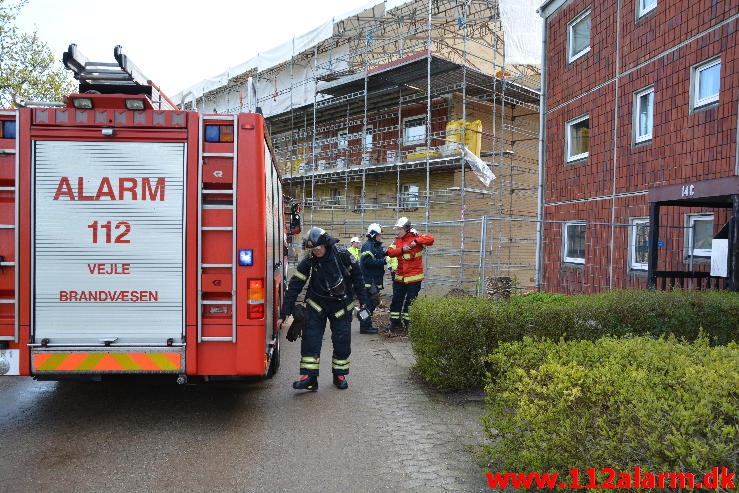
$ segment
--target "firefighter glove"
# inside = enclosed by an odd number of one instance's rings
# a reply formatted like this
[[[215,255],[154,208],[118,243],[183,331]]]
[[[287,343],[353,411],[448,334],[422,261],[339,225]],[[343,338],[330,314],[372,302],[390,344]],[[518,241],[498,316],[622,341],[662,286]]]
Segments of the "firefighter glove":
[[[306,321],[306,310],[304,305],[296,304],[293,311],[293,321],[287,331],[286,338],[288,341],[293,342],[302,336],[302,334]]]

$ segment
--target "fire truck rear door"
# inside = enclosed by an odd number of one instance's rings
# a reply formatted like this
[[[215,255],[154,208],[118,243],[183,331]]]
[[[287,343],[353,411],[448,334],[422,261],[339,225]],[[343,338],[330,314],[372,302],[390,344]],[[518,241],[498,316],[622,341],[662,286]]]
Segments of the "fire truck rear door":
[[[32,221],[33,299],[32,329],[37,343],[46,337],[52,345],[98,345],[108,339],[116,345],[164,345],[169,337],[180,342],[184,324],[184,194],[186,147],[185,143],[120,142],[34,141],[33,146],[33,217]]]

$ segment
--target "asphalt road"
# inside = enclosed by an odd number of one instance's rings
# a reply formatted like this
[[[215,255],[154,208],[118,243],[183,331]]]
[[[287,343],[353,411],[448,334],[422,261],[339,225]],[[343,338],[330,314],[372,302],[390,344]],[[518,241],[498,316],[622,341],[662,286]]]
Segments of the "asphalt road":
[[[316,393],[295,392],[290,385],[297,375],[300,344],[283,342],[282,365],[274,379],[256,382],[177,386],[171,382],[37,382],[28,378],[0,377],[0,492],[307,492],[468,492],[487,491],[487,482],[472,456],[482,437],[479,419],[484,411],[481,395],[446,397],[430,392],[411,378],[412,353],[407,341],[359,334],[354,327],[349,390],[338,390],[331,385],[329,337],[322,356],[324,370]]]

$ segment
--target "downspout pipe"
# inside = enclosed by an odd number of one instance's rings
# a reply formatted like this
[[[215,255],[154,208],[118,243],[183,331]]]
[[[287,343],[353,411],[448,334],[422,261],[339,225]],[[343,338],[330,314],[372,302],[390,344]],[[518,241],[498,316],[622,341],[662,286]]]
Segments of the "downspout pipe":
[[[535,274],[535,283],[537,290],[541,290],[543,246],[543,214],[544,200],[545,150],[545,131],[546,133],[545,120],[547,77],[546,57],[547,51],[547,19],[544,10],[540,8],[537,13],[543,17],[542,28],[541,80],[539,127],[538,160],[537,212],[536,233]]]

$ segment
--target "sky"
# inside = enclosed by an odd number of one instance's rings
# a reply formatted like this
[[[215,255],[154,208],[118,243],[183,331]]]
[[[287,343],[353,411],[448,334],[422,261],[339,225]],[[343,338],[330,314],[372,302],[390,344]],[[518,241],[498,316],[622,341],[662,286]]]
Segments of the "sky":
[[[115,62],[112,49],[120,43],[124,52],[141,71],[170,97],[206,78],[217,75],[236,65],[308,31],[333,18],[338,18],[357,7],[379,3],[368,0],[214,0],[202,2],[175,0],[127,0],[120,2],[80,0],[29,0],[17,19],[17,27],[29,33],[36,29],[40,38],[48,44],[54,56],[60,60],[70,43],[76,43],[79,51],[92,61]]]

